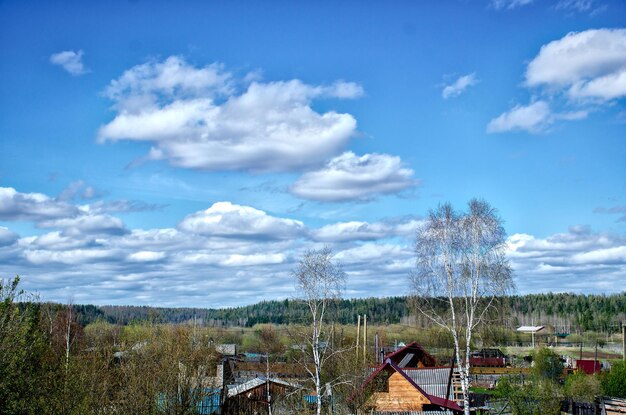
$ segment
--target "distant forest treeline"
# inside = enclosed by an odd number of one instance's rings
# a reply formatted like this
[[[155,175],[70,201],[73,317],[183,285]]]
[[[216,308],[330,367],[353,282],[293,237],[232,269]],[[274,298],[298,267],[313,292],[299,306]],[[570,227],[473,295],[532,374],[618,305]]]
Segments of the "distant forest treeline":
[[[140,321],[150,321],[156,323],[182,323],[195,321],[199,325],[224,327],[231,326],[241,326],[250,327],[260,323],[287,324],[306,323],[310,314],[304,303],[296,300],[284,300],[282,301],[265,301],[252,305],[242,307],[218,309],[190,308],[166,308],[142,306],[114,306],[72,305],[82,325],[86,325],[99,319],[112,323],[125,325]],[[512,326],[520,324],[549,324],[555,326],[566,327],[572,331],[615,331],[619,329],[619,324],[626,320],[626,293],[607,295],[553,294],[553,293],[503,297],[500,302],[503,308],[508,309],[508,325]],[[332,312],[334,321],[341,324],[354,324],[358,315],[367,314],[369,322],[376,324],[420,324],[420,318],[415,316],[408,297],[388,297],[384,298],[350,299],[338,300]]]

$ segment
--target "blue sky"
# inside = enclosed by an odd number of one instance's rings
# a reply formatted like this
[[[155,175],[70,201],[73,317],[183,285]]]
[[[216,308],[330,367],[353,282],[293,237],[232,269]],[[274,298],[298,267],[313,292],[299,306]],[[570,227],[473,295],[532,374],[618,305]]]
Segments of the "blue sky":
[[[24,286],[48,300],[85,303],[220,307],[295,296],[291,271],[304,250],[329,244],[349,275],[345,296],[405,295],[414,258],[412,246],[415,229],[431,208],[448,200],[461,210],[471,197],[482,197],[498,209],[505,223],[518,292],[566,291],[604,293],[622,291],[626,285],[626,4],[620,1],[582,0],[506,0],[378,3],[374,2],[139,2],[54,2],[6,1],[0,3],[0,263],[3,276],[22,275]]]

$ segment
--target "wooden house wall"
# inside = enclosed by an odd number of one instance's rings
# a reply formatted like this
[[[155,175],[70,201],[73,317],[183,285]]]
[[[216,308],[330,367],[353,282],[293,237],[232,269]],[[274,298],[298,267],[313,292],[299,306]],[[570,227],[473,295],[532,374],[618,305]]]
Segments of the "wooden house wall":
[[[414,411],[421,411],[424,405],[431,402],[423,395],[405,378],[399,373],[393,372],[388,380],[388,391],[384,392],[374,392],[368,401],[367,407],[379,412]]]

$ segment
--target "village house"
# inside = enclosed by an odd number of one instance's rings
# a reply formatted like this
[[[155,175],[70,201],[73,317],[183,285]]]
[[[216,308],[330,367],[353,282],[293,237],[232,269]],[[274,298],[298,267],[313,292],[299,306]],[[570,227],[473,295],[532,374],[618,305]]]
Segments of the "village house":
[[[454,414],[461,413],[462,409],[454,399],[454,372],[452,367],[435,367],[436,360],[417,343],[414,342],[386,356],[384,363],[374,370],[361,387],[359,392],[352,395],[350,400],[357,413],[366,414],[386,414],[408,413],[412,415],[423,414]]]

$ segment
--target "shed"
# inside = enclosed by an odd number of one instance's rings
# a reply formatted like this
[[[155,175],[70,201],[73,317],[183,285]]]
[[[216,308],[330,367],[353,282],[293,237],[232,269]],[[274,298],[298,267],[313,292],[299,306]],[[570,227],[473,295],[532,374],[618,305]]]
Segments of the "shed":
[[[223,412],[224,414],[257,413],[268,413],[268,406],[272,404],[272,409],[276,405],[281,403],[290,393],[296,390],[301,389],[300,385],[282,380],[277,378],[265,378],[257,377],[241,384],[229,386]]]

